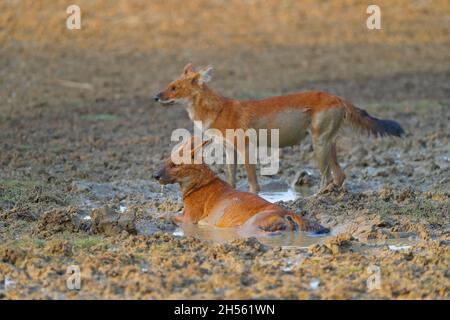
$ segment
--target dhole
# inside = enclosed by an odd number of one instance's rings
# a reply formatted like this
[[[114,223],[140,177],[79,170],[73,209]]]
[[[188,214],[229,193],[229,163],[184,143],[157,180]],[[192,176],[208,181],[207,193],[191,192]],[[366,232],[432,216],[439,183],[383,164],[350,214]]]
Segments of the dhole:
[[[180,222],[193,223],[203,223],[218,227],[238,227],[240,232],[247,235],[256,235],[261,233],[270,232],[302,230],[323,233],[329,232],[329,229],[311,221],[304,219],[293,212],[271,203],[252,193],[236,191],[231,185],[221,179],[205,164],[175,164],[172,160],[169,156],[160,170],[152,176],[162,184],[180,183],[184,206],[184,214],[176,219]],[[191,152],[190,156],[193,160],[196,153],[211,140],[202,143],[200,138],[195,137],[173,152]]]
[[[372,117],[365,111],[356,107],[349,102],[340,97],[322,92],[306,92],[268,98],[260,100],[249,100],[241,101],[223,97],[209,88],[206,84],[211,78],[211,66],[195,72],[192,64],[188,64],[180,77],[169,84],[165,90],[156,95],[153,99],[165,105],[183,104],[187,110],[191,121],[203,121],[203,129],[214,128],[220,130],[225,137],[225,129],[279,129],[279,147],[291,146],[300,143],[310,129],[312,136],[314,152],[321,175],[321,187],[322,191],[335,185],[342,186],[346,176],[337,161],[335,138],[344,121],[375,136],[400,136],[405,132],[397,122],[390,120],[382,120]],[[255,166],[249,163],[246,154],[246,169],[251,191],[255,192],[259,190],[256,174]],[[231,185],[235,187],[236,164],[228,164],[228,179]]]

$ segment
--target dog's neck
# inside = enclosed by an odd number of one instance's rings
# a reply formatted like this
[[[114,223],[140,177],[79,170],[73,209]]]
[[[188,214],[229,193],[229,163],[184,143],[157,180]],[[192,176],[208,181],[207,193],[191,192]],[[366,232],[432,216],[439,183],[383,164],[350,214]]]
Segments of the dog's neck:
[[[215,120],[222,110],[226,104],[230,99],[224,97],[216,93],[208,87],[205,84],[201,91],[194,95],[191,101],[186,106],[189,116],[192,121],[202,121],[203,130],[207,130]]]
[[[202,166],[201,170],[195,176],[191,177],[180,183],[181,191],[183,199],[184,199],[194,192],[205,187],[207,185],[214,181],[214,180],[219,179],[217,175],[207,166],[204,164],[198,164],[198,166]]]
[[[221,196],[226,191],[233,188],[228,183],[222,180],[210,169],[205,165],[201,165],[205,167],[199,179],[191,179],[187,182],[180,184],[184,207],[184,212],[185,218],[194,223],[196,223],[206,217],[208,213],[207,207],[207,202],[211,202],[211,197]]]

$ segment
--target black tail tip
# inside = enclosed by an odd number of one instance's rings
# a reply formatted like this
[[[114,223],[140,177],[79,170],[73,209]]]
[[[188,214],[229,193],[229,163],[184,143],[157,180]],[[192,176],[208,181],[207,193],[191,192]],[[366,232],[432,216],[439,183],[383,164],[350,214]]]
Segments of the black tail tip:
[[[320,224],[316,222],[311,221],[307,221],[307,230],[311,232],[313,234],[318,235],[322,234],[326,234],[330,232],[330,229],[326,227],[325,227]]]
[[[321,234],[326,234],[330,233],[330,229],[326,227],[324,227],[320,225],[319,224],[319,228],[314,231],[314,234],[320,235]]]
[[[398,122],[391,120],[380,120],[378,121],[380,128],[379,133],[381,133],[381,135],[388,135],[392,136],[401,137],[405,134],[404,130]]]

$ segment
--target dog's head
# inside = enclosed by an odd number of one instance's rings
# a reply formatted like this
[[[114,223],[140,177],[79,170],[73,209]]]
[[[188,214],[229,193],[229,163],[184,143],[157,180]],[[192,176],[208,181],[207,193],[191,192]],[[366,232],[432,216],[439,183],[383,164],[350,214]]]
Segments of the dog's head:
[[[190,141],[186,142],[178,148],[174,150],[169,158],[165,160],[160,170],[153,174],[153,178],[159,181],[159,183],[163,185],[167,184],[180,183],[181,185],[185,185],[198,182],[210,176],[209,172],[210,172],[209,168],[204,164],[199,164],[194,161],[196,157],[201,157],[202,148],[211,142],[211,140],[202,141],[199,137],[193,136]]]
[[[197,71],[194,70],[193,66],[190,62],[184,69],[180,77],[173,81],[162,91],[153,97],[154,100],[164,105],[170,105],[178,103],[190,103],[195,95],[199,93],[204,88],[204,84],[208,82],[211,78],[212,70],[211,66],[206,67]]]

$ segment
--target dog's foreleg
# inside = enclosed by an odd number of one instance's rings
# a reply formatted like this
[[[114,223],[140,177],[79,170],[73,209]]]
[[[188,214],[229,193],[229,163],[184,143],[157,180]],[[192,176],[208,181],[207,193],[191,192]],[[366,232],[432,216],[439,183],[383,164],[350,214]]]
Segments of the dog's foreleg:
[[[247,173],[248,183],[249,181],[250,192],[254,193],[258,193],[260,189],[258,184],[256,172],[256,168],[255,164],[250,163],[250,149],[248,145],[247,144],[245,151],[245,161],[244,165]]]
[[[236,174],[237,164],[235,163],[231,163],[233,164],[227,164],[227,177],[228,181],[233,188],[237,187],[236,186]]]

